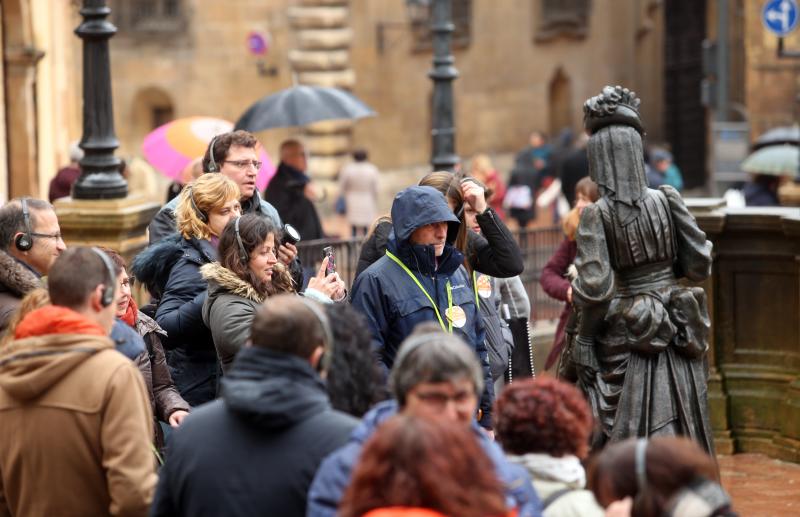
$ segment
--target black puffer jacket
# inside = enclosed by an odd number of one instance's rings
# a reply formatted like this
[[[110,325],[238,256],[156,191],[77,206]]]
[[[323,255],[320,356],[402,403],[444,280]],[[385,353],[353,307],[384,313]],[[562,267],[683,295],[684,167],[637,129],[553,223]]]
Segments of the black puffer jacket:
[[[202,308],[206,295],[207,284],[200,272],[201,265],[217,260],[217,251],[208,240],[193,239],[181,239],[179,244],[182,254],[170,271],[169,276],[156,312],[155,320],[168,335],[162,342],[167,353],[167,361],[171,368],[171,373],[176,386],[185,400],[194,406],[210,401],[216,396],[216,384],[219,374],[216,354],[210,330],[205,325],[202,318]]]
[[[162,469],[152,509],[151,516],[238,516],[271,515],[286,517],[305,517],[308,488],[322,460],[345,443],[359,421],[345,414],[331,409],[323,383],[307,361],[298,357],[255,347],[247,347],[240,352],[223,381],[222,398],[195,411],[172,436],[166,463]]]
[[[477,221],[481,229],[482,235],[471,231],[467,231],[467,247],[466,258],[473,270],[493,277],[502,278],[514,277],[522,273],[524,266],[521,250],[510,231],[490,207],[481,214],[477,215]],[[391,219],[385,218],[376,227],[372,234],[363,244],[357,266],[356,277],[374,262],[385,255],[387,245],[392,229]]]

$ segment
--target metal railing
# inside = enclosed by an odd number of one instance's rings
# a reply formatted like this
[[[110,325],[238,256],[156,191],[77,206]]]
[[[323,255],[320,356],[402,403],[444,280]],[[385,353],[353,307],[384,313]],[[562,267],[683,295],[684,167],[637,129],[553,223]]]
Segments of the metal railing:
[[[565,236],[559,226],[526,229],[513,232],[522,252],[525,266],[521,278],[526,288],[532,307],[532,319],[536,321],[558,319],[563,307],[563,302],[552,299],[544,292],[539,283],[542,270]],[[334,247],[337,271],[348,287],[352,286],[363,241],[361,237],[344,239],[337,238],[302,241],[297,246],[300,257],[305,265],[318,267],[322,259],[322,249],[327,246]]]

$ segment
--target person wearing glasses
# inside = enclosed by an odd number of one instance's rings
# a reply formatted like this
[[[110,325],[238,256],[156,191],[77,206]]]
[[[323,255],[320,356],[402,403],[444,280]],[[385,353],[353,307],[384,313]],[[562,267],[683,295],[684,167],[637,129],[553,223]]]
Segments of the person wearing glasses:
[[[256,187],[256,179],[262,164],[258,157],[258,142],[254,135],[246,131],[238,130],[216,136],[210,143],[202,159],[202,173],[213,173],[218,172],[232,180],[238,185],[240,192],[240,206],[243,214],[255,213],[270,218],[276,226],[281,227],[282,223],[280,215],[273,205],[261,198]],[[158,212],[149,225],[149,243],[153,244],[177,233],[175,215],[178,202],[177,197],[168,203]],[[279,260],[289,266],[297,254],[296,248],[290,244],[279,246]],[[308,238],[301,233],[303,239]]]
[[[67,248],[61,235],[57,217],[52,205],[43,200],[32,198],[18,198],[10,201],[0,209],[0,332],[4,332],[10,317],[26,294],[41,285],[41,277],[46,276],[55,260]]]
[[[280,147],[280,162],[275,175],[271,180],[264,193],[264,198],[275,206],[282,215],[286,223],[291,224],[300,234],[304,240],[322,239],[324,235],[319,216],[313,202],[318,197],[309,177],[306,173],[307,165],[305,150],[301,142],[292,139],[283,142]]]
[[[493,473],[505,489],[505,501],[509,509],[516,508],[518,517],[540,516],[540,502],[525,469],[508,461],[500,448],[478,424],[476,418],[480,396],[484,390],[484,369],[473,351],[458,337],[440,330],[434,322],[419,324],[400,347],[389,380],[389,386],[394,399],[379,403],[366,414],[345,445],[328,456],[318,469],[309,491],[307,517],[334,517],[350,483],[365,446],[387,420],[396,415],[408,416],[426,420],[440,420],[451,426],[467,430],[491,461]],[[419,455],[419,462],[429,461],[430,457]]]

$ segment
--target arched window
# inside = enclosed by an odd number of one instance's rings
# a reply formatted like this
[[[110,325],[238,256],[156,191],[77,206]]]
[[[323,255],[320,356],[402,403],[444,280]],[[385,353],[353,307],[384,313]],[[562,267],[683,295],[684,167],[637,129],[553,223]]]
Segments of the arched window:
[[[540,5],[538,23],[535,36],[535,42],[546,42],[562,36],[570,38],[581,39],[587,37],[589,25],[590,0],[536,0]]]
[[[186,28],[186,9],[183,0],[110,0],[109,5],[112,10],[113,22],[121,32],[133,34],[174,33],[182,31]]]
[[[572,111],[571,81],[562,69],[558,68],[549,85],[549,131],[551,135],[556,135],[564,128],[573,128]]]
[[[472,0],[452,0],[452,17],[454,28],[452,35],[452,48],[466,48],[470,45],[472,10]],[[417,8],[421,14],[412,21],[412,30],[414,38],[413,51],[424,51],[432,49],[431,22],[431,4],[433,0],[417,0]]]

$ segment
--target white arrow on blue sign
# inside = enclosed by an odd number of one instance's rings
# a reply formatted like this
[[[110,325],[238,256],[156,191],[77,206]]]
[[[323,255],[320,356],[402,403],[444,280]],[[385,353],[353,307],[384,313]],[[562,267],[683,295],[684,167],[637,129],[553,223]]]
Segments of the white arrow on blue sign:
[[[763,23],[766,28],[780,37],[784,37],[796,28],[798,21],[798,6],[796,0],[771,0],[766,2],[762,11],[762,19]]]

